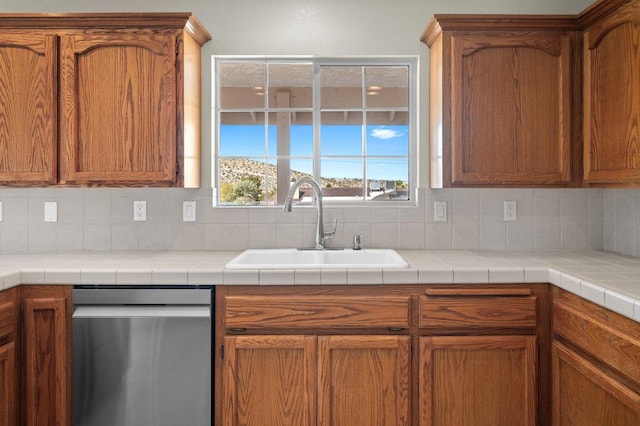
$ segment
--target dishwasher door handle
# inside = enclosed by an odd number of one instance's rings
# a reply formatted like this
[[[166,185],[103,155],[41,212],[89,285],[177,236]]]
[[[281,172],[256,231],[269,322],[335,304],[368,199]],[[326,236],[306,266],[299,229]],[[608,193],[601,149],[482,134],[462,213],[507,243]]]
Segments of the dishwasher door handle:
[[[172,318],[211,318],[210,305],[169,305],[165,306],[143,305],[81,305],[74,307],[73,318]]]

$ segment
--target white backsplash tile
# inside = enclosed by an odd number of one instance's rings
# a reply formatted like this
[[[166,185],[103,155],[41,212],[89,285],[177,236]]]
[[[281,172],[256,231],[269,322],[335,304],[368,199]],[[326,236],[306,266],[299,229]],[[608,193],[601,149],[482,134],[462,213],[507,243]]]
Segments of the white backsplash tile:
[[[3,205],[3,220],[0,224],[0,252],[87,250],[239,250],[262,247],[299,247],[313,245],[315,238],[316,209],[312,207],[294,207],[292,213],[285,213],[279,208],[259,208],[241,207],[211,208],[211,189],[113,188],[3,189],[0,194]],[[362,247],[389,247],[399,249],[487,249],[493,250],[605,249],[631,255],[640,249],[640,214],[633,211],[640,202],[637,190],[487,189],[420,189],[417,207],[325,207],[325,227],[330,230],[337,219],[336,237],[327,243],[332,247],[351,247],[354,233],[364,235]],[[58,201],[59,222],[51,225],[43,222],[43,201]],[[193,223],[182,222],[182,202],[186,200],[197,202],[197,221]],[[133,222],[133,200],[147,200],[147,222]],[[506,199],[517,201],[517,222],[503,222],[503,203]],[[433,204],[435,200],[447,202],[448,217],[446,222],[433,222]]]

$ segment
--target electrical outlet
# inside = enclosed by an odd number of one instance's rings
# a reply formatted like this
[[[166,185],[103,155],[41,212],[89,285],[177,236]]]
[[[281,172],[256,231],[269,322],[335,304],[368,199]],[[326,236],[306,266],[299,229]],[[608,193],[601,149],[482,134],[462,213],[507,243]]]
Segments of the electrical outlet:
[[[504,201],[504,221],[516,221],[517,217],[517,202],[515,201]]]
[[[146,221],[146,201],[134,201],[134,221]]]

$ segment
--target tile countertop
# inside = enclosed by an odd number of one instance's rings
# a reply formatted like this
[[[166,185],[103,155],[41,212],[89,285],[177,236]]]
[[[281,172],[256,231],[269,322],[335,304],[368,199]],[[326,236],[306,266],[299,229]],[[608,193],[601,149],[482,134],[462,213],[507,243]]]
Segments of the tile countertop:
[[[0,254],[0,290],[23,284],[52,284],[193,285],[211,284],[218,285],[276,285],[360,284],[471,283],[537,283],[548,282],[632,319],[640,322],[640,260],[605,252],[591,251],[498,252],[493,251],[444,250],[398,250],[411,266],[406,269],[350,269],[225,270],[224,265],[240,252],[164,252],[160,251],[102,252],[74,252],[31,254]]]

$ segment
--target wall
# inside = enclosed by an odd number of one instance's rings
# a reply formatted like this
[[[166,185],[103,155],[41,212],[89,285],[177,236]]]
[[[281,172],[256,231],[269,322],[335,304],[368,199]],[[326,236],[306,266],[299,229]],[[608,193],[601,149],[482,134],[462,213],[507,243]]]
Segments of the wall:
[[[420,55],[420,99],[428,99],[428,50],[418,39],[434,13],[535,13],[574,14],[588,6],[592,0],[469,0],[454,2],[447,0],[211,0],[207,1],[141,0],[2,0],[0,12],[92,12],[193,11],[212,34],[214,39],[203,48],[203,182],[210,182],[211,132],[211,67],[209,57],[214,54],[291,55]],[[214,249],[240,250],[249,247],[294,246],[310,245],[313,241],[315,213],[312,209],[296,209],[289,215],[277,209],[212,209],[210,188],[198,190],[160,189],[1,189],[0,196],[5,211],[0,226],[0,251],[167,249],[187,250]],[[328,208],[327,221],[338,219],[338,235],[332,245],[347,246],[355,232],[365,235],[364,246],[406,248],[477,248],[518,250],[541,249],[600,249],[605,247],[605,227],[603,204],[608,192],[597,190],[421,190],[418,208]],[[420,187],[427,187],[427,103],[423,100],[420,125],[421,163]],[[502,202],[505,198],[518,200],[518,221],[507,224],[501,220]],[[432,203],[436,199],[448,200],[449,222],[433,222]],[[197,200],[197,223],[181,222],[182,200]],[[138,199],[147,200],[148,222],[133,222],[132,202]],[[43,201],[58,201],[58,223],[43,223]]]

